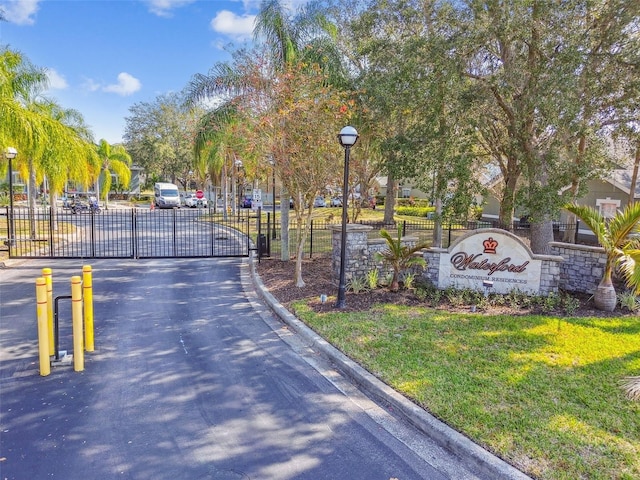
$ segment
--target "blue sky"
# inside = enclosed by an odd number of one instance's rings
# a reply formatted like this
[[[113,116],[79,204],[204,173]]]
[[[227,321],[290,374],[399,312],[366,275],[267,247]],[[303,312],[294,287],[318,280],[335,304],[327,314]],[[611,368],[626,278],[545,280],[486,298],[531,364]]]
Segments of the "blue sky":
[[[159,95],[182,90],[195,73],[207,73],[216,62],[230,60],[229,45],[237,47],[251,41],[253,22],[261,0],[0,0],[7,22],[0,22],[0,44],[21,52],[36,66],[46,68],[50,79],[50,88],[46,95],[55,99],[62,107],[78,109],[92,129],[96,141],[104,138],[110,143],[120,142],[124,133],[125,117],[129,115],[129,107],[136,103],[153,101]],[[306,0],[287,0],[295,8]]]

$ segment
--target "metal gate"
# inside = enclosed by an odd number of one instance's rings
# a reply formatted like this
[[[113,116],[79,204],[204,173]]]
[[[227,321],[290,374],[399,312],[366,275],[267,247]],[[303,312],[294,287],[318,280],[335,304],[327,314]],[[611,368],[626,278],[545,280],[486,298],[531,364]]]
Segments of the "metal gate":
[[[95,258],[240,257],[249,255],[252,233],[256,236],[259,229],[260,218],[253,211],[240,209],[236,214],[215,213],[209,209],[144,209],[140,208],[103,210],[99,213],[85,212],[72,213],[68,210],[37,209],[31,213],[25,208],[14,208],[12,212],[7,208],[4,215],[0,215],[0,224],[4,223],[2,217],[6,216],[6,245],[8,245],[10,258]]]

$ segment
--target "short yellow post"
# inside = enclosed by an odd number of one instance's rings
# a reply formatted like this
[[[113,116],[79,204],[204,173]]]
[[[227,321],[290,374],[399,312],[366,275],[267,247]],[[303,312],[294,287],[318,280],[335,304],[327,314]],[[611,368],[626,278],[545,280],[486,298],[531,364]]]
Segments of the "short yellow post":
[[[93,307],[92,278],[92,267],[87,265],[83,267],[83,293],[84,313],[85,347],[86,351],[90,352],[94,352],[94,330]]]
[[[47,288],[45,278],[41,277],[36,279],[37,320],[38,330],[39,359],[40,373],[41,376],[46,376],[50,374],[50,366],[49,347],[47,317]]]
[[[54,320],[53,292],[52,268],[42,268],[42,275],[46,281],[47,303],[48,324],[49,338],[49,355],[55,355]]]
[[[78,372],[84,370],[83,326],[82,289],[80,276],[73,276],[71,280],[72,306],[72,321],[73,343],[73,350],[74,370]]]

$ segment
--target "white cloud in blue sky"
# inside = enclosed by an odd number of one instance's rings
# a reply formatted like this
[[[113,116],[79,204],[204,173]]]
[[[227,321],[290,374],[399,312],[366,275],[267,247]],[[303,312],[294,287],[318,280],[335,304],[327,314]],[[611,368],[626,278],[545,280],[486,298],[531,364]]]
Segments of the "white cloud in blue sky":
[[[151,12],[159,16],[164,17],[169,17],[173,14],[173,10],[177,9],[184,6],[194,2],[196,0],[145,0],[145,3],[147,3]]]
[[[103,138],[112,143],[121,142],[130,108],[136,103],[153,101],[159,95],[183,90],[195,74],[206,74],[215,64],[229,60],[233,46],[250,44],[256,16],[262,0],[0,0],[0,7],[7,21],[0,24],[0,45],[19,51],[34,65],[47,71],[50,95],[63,107],[78,110],[92,128],[96,140]],[[305,4],[309,0],[283,0],[283,4],[293,9]]]
[[[38,10],[38,5],[41,0],[12,0],[10,1],[4,1],[0,3],[0,7],[4,12],[7,21],[20,25],[32,25],[34,22],[34,16]]]
[[[59,73],[53,68],[46,68],[46,74],[48,78],[49,84],[49,90],[63,90],[67,88],[68,84],[64,76]]]
[[[140,81],[136,78],[129,74],[125,72],[120,72],[117,77],[117,83],[108,85],[103,88],[104,91],[107,92],[115,93],[122,96],[127,96],[132,94],[140,90],[142,86]]]
[[[216,16],[210,21],[211,28],[216,32],[228,35],[232,37],[236,37],[245,38],[250,37],[253,31],[256,16],[247,14],[239,15],[233,12],[226,10],[222,10],[216,14]]]

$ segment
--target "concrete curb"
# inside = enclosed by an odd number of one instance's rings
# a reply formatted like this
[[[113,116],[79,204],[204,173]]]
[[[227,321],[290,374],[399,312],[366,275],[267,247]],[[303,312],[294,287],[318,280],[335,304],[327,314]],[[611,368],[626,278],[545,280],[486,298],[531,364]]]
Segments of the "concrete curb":
[[[266,288],[255,269],[255,262],[252,256],[249,261],[252,279],[255,289],[272,311],[286,324],[334,364],[345,375],[362,390],[374,399],[390,406],[405,419],[444,448],[454,453],[468,469],[493,479],[518,480],[531,480],[531,478],[503,460],[487,451],[447,425],[434,417],[378,379],[342,353],[308,327],[282,306]]]

